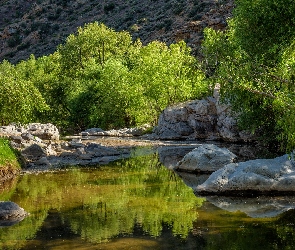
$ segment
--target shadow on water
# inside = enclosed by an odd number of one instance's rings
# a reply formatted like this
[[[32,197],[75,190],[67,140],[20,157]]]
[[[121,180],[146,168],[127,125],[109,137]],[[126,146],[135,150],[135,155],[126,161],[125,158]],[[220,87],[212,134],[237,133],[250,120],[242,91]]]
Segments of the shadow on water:
[[[284,208],[278,212],[267,213],[267,200],[255,200],[263,205],[256,214],[269,214],[265,216],[253,216],[253,202],[247,201],[249,208],[241,202],[230,200],[198,197],[194,195],[192,187],[207,177],[195,176],[191,178],[183,172],[179,175],[170,168],[191,149],[187,146],[180,150],[172,147],[168,149],[163,147],[158,151],[153,148],[141,148],[134,152],[132,158],[118,161],[107,165],[88,168],[79,168],[73,167],[62,171],[22,175],[11,190],[4,190],[0,195],[0,200],[12,200],[28,211],[31,215],[12,227],[0,228],[0,249],[181,249],[276,249],[283,246],[292,250],[294,244],[294,228],[293,209],[285,212]],[[295,201],[290,197],[282,203],[272,200],[273,207],[286,206],[290,208]]]

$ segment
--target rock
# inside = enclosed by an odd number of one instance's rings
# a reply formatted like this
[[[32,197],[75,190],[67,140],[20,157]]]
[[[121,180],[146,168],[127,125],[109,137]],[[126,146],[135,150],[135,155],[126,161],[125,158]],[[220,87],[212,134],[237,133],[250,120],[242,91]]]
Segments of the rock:
[[[215,145],[211,144],[203,144],[190,152],[184,156],[184,157],[177,165],[174,169],[177,170],[181,170],[197,172],[213,172],[223,167],[228,164],[233,162],[236,157],[232,152],[225,148],[220,148]]]
[[[36,140],[36,136],[44,140],[59,140],[59,132],[57,128],[57,127],[52,124],[48,123],[48,124],[35,123],[31,123],[24,126],[20,126],[13,124],[6,126],[1,126],[0,129],[0,135],[19,136],[23,136],[21,137],[25,140]]]
[[[100,128],[92,128],[88,129],[82,132],[81,133],[82,136],[90,136],[105,135],[103,134],[104,132],[105,131]]]
[[[295,169],[293,161],[289,159],[289,155],[285,155],[272,159],[259,159],[236,163],[231,163],[211,174],[207,181],[196,187],[195,191],[198,193],[222,193],[236,195],[244,195],[248,193],[252,193],[273,194],[279,192],[284,193],[295,192]]]
[[[250,197],[234,197],[212,196],[206,196],[206,200],[218,207],[224,210],[231,212],[237,212],[239,211],[244,213],[253,218],[267,218],[274,217],[282,213],[295,208],[295,196],[284,196],[274,197],[264,196],[252,198]]]
[[[184,156],[195,148],[196,146],[197,145],[193,146],[187,145],[189,146],[166,146],[158,148],[158,153],[160,162],[166,167],[169,169],[172,169],[177,166],[178,162],[182,160]]]
[[[41,158],[36,161],[35,162],[36,165],[41,165],[50,166],[51,165],[47,158],[48,157],[43,157]]]
[[[219,140],[234,142],[244,142],[255,141],[255,136],[249,133],[243,131],[239,131],[236,121],[236,119],[231,110],[230,106],[222,103],[219,100],[218,89],[216,89],[214,96],[200,100],[196,100],[175,105],[167,108],[160,114],[157,127],[154,129],[154,133],[161,139],[196,139]]]
[[[21,152],[22,154],[25,158],[26,159],[30,161],[35,161],[40,159],[41,158],[46,156],[46,152],[40,145],[36,144],[32,144],[32,145],[28,147]]]
[[[149,125],[144,125],[140,127],[130,128],[124,128],[117,130],[111,130],[105,131],[100,128],[93,128],[85,130],[80,133],[82,137],[89,136],[106,136],[125,137],[140,136],[144,134],[147,131],[151,129],[151,126]]]
[[[10,140],[18,144],[21,144],[23,142],[23,138],[20,136],[12,135],[8,138],[10,138]]]
[[[27,216],[28,216],[28,214],[23,208],[19,207],[16,203],[8,201],[1,201],[0,204],[0,224],[1,226],[2,222],[7,222],[14,223],[20,221]]]
[[[24,140],[29,141],[30,140],[34,140],[35,138],[31,133],[25,132],[27,133],[22,133],[21,136]]]
[[[27,131],[33,135],[34,136],[36,136],[42,139],[43,140],[59,140],[59,132],[57,128],[57,127],[52,124],[49,123],[45,124],[36,123],[32,123],[27,125]]]
[[[96,157],[105,156],[109,156],[120,155],[121,153],[121,152],[115,149],[108,147],[102,146],[98,144],[94,143],[90,143],[84,148],[86,153],[95,155]]]

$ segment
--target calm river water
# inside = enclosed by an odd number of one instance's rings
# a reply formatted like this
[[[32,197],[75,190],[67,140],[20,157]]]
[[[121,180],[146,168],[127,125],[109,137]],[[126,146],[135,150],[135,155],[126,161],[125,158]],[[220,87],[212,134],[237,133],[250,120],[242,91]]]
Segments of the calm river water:
[[[115,249],[187,249],[295,249],[295,212],[291,209],[294,203],[292,197],[236,199],[217,197],[198,197],[193,193],[194,180],[199,181],[198,176],[188,176],[182,173],[182,177],[162,164],[156,152],[151,152],[102,166],[87,168],[72,167],[62,171],[33,174],[25,174],[21,176],[0,193],[0,200],[7,200],[14,201],[30,213],[30,216],[13,226],[0,228],[0,249]]]

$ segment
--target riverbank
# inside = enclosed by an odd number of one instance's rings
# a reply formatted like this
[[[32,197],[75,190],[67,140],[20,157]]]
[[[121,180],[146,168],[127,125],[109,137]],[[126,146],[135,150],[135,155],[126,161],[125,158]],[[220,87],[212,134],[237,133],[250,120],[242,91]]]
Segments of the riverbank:
[[[0,182],[2,182],[12,178],[17,175],[20,171],[21,169],[21,165],[19,160],[18,153],[10,146],[9,141],[9,140],[4,138],[0,138]]]

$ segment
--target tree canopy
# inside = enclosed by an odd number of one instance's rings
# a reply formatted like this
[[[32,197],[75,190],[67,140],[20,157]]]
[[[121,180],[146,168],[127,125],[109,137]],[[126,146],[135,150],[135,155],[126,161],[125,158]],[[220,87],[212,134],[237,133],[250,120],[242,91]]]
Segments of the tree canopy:
[[[221,92],[223,100],[232,104],[234,111],[239,112],[239,125],[244,129],[248,129],[261,135],[269,143],[279,140],[283,149],[289,151],[293,149],[295,145],[294,137],[295,127],[292,121],[295,114],[294,105],[294,52],[295,32],[293,28],[295,24],[295,2],[279,0],[259,0],[255,1],[245,0],[237,0],[235,9],[227,30],[223,32],[210,29],[205,29],[205,37],[203,45],[204,59],[204,67],[213,85],[218,82],[221,86]]]

